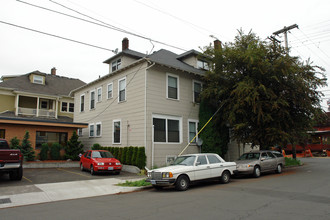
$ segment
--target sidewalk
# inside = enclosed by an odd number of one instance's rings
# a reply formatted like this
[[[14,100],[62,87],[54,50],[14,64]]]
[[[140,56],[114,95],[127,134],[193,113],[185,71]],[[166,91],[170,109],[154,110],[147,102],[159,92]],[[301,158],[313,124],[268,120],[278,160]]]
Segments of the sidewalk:
[[[55,183],[40,184],[36,184],[32,186],[19,186],[13,187],[18,193],[11,195],[0,195],[0,209],[4,208],[35,204],[65,200],[82,198],[108,195],[126,192],[132,192],[138,190],[143,189],[143,187],[128,187],[116,186],[116,184],[121,183],[127,181],[116,178],[109,179],[102,179],[94,180],[78,181]],[[139,179],[133,179],[132,181],[141,180]]]

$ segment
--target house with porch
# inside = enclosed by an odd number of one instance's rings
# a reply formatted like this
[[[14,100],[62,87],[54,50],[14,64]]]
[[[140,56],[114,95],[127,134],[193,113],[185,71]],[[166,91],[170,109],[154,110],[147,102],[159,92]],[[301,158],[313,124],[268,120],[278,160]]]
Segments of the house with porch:
[[[69,96],[71,90],[85,85],[85,83],[78,79],[74,79],[56,75],[56,69],[52,68],[50,74],[44,73],[37,71],[21,75],[9,76],[2,76],[0,86],[0,138],[4,138],[9,142],[12,138],[16,137],[20,140],[22,140],[26,131],[30,132],[30,141],[37,154],[43,143],[52,143],[57,142],[64,146],[74,131],[88,126],[84,123],[77,123],[73,122],[74,106],[74,102],[73,97]]]
[[[145,146],[147,158],[147,167],[166,165],[177,156],[197,133],[199,118],[199,97],[202,87],[202,78],[209,67],[204,56],[199,52],[192,50],[179,54],[163,49],[148,55],[129,49],[129,39],[124,38],[122,42],[122,51],[106,60],[105,64],[109,65],[109,73],[95,80],[72,91],[71,94],[74,98],[74,122],[88,123],[88,128],[83,128],[80,134],[80,138],[86,149],[97,143],[103,146],[123,147],[128,146]],[[195,153],[200,152],[200,148],[195,141],[184,153]]]

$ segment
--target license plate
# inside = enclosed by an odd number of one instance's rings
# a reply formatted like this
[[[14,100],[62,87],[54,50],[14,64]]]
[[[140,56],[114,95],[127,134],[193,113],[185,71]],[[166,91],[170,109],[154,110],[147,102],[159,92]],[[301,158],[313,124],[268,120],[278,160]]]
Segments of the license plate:
[[[113,170],[113,167],[108,167],[108,170]]]
[[[151,184],[154,184],[152,185],[156,184],[156,181],[155,180],[150,180]]]

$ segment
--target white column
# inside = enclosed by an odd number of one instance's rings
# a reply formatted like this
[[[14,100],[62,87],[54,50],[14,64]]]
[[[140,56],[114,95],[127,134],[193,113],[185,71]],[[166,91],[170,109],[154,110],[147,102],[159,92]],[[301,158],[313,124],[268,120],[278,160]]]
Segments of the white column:
[[[15,115],[18,116],[19,106],[19,94],[17,94],[15,98]]]
[[[37,98],[37,102],[36,115],[38,118],[39,114],[39,100],[40,100],[38,96]]]

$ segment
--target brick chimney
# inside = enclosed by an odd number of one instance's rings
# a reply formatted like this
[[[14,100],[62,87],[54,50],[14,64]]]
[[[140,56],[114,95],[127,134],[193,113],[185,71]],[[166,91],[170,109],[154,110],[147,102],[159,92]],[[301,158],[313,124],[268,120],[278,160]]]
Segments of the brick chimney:
[[[129,42],[128,38],[125,37],[122,41],[122,51],[123,51],[129,48]]]
[[[51,75],[56,75],[56,68],[54,66],[51,70]]]
[[[217,39],[218,40],[214,40],[214,48],[215,50],[222,49],[221,41]]]

